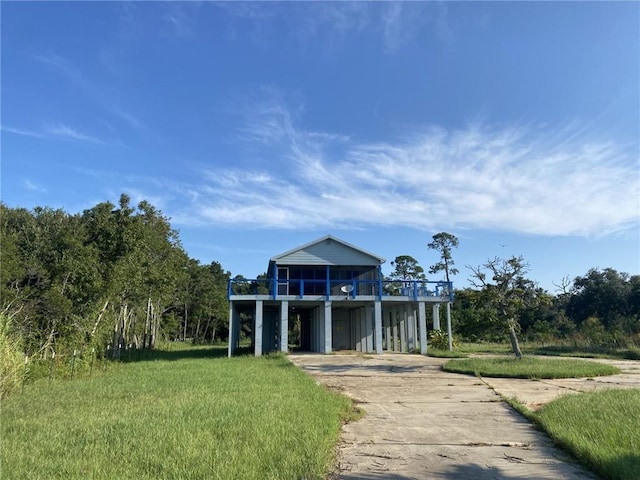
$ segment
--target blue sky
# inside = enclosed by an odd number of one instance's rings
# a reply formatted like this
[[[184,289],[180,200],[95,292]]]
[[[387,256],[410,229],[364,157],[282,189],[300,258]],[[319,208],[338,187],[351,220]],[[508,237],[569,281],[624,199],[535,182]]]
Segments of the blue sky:
[[[425,268],[439,260],[426,246],[433,234],[444,230],[458,236],[456,287],[468,287],[469,269],[497,256],[523,255],[531,267],[529,276],[551,292],[564,276],[584,275],[590,267],[610,267],[636,275],[640,269],[640,2],[221,3],[188,2],[1,2],[1,143],[2,200],[11,207],[49,206],[76,213],[126,192],[136,203],[145,198],[171,218],[189,255],[205,263],[218,260],[228,271],[251,278],[265,270],[269,257],[330,233],[387,259],[387,268],[396,255],[413,255]]]

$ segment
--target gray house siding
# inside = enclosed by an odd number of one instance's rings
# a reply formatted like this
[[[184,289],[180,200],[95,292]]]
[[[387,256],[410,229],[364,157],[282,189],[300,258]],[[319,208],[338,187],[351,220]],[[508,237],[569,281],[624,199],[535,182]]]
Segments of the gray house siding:
[[[310,266],[315,265],[370,266],[377,266],[384,262],[384,259],[368,253],[351,246],[331,236],[327,236],[315,242],[284,253],[271,259],[271,260],[279,265],[306,265]]]
[[[380,268],[384,259],[331,236],[324,237],[271,258],[269,264],[268,279],[259,284],[261,288],[250,290],[242,283],[234,290],[234,279],[230,280],[229,287],[230,310],[229,315],[230,336],[229,353],[230,357],[239,344],[241,313],[252,318],[252,329],[256,355],[277,350],[287,352],[289,347],[289,328],[295,320],[300,336],[298,348],[323,353],[339,350],[353,350],[369,353],[420,351],[424,355],[427,351],[427,304],[432,305],[434,327],[439,326],[438,305],[446,304],[447,326],[450,333],[450,307],[452,286],[448,283],[446,296],[439,282],[414,282],[412,288],[404,288],[391,295],[384,285]],[[433,291],[427,283],[436,284]]]

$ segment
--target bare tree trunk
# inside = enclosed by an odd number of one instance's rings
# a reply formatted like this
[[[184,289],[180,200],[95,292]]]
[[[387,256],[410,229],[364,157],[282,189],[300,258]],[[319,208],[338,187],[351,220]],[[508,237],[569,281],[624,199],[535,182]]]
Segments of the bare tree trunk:
[[[123,306],[121,306],[119,318],[120,322],[120,328],[118,340],[118,356],[120,356],[124,347],[125,342],[126,328],[126,323],[128,308],[128,304],[125,303]]]
[[[197,344],[199,343],[199,334],[200,326],[201,322],[199,317],[198,319],[195,332],[193,341]]]
[[[207,320],[203,334],[203,343],[205,343],[206,339],[206,335],[209,328],[210,322],[211,320],[209,316],[207,319]]]
[[[147,348],[147,344],[149,335],[150,325],[151,300],[149,297],[148,300],[146,313],[145,328],[144,326],[143,340],[142,344],[143,348]]]
[[[104,305],[99,314],[97,318],[93,328],[91,332],[91,337],[92,341],[96,333],[99,325],[101,321],[102,317],[106,310],[108,306],[109,302],[109,300],[107,300]]]
[[[124,315],[123,322],[124,327],[123,332],[123,343],[127,348],[130,344],[130,335],[134,325],[135,321],[135,310],[129,310],[128,305]]]
[[[53,345],[55,337],[56,329],[55,330],[56,325],[55,321],[54,323],[45,343],[46,344],[42,347],[43,353],[43,359],[46,360],[47,358],[47,353],[50,349],[54,353]]]
[[[183,337],[183,341],[186,341],[187,330],[188,312],[187,308],[187,304],[185,302],[184,311],[184,324]]]
[[[153,346],[155,349],[155,343],[159,334],[160,327],[161,323],[162,311],[160,303],[159,299],[154,310],[154,342]]]
[[[149,313],[149,338],[148,347],[152,349],[155,345],[155,311],[154,306],[149,297],[149,308],[150,306]]]
[[[509,322],[508,333],[509,331],[509,338],[512,346],[513,352],[518,359],[522,358],[523,354],[520,348],[517,336],[513,322]]]

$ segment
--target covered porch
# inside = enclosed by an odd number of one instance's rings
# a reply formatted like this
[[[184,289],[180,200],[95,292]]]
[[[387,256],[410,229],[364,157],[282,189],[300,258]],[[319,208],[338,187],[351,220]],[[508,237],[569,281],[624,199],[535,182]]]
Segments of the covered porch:
[[[381,299],[352,299],[348,296],[337,299],[317,298],[313,299],[275,299],[268,295],[258,295],[251,299],[230,299],[230,329],[229,356],[233,355],[240,343],[241,314],[250,317],[252,345],[256,356],[275,351],[288,352],[290,347],[290,328],[293,322],[297,322],[297,350],[323,353],[344,350],[381,354],[385,351],[427,353],[427,321],[429,315],[433,329],[440,329],[441,310],[444,310],[451,349],[451,325],[450,304],[447,297],[424,297],[417,300],[406,296],[388,296]]]

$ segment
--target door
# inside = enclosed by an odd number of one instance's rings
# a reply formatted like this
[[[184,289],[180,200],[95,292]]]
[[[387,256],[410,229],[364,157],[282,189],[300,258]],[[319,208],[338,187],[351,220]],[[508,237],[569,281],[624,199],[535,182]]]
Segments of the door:
[[[277,272],[277,295],[289,295],[289,269],[286,267],[278,267]]]

